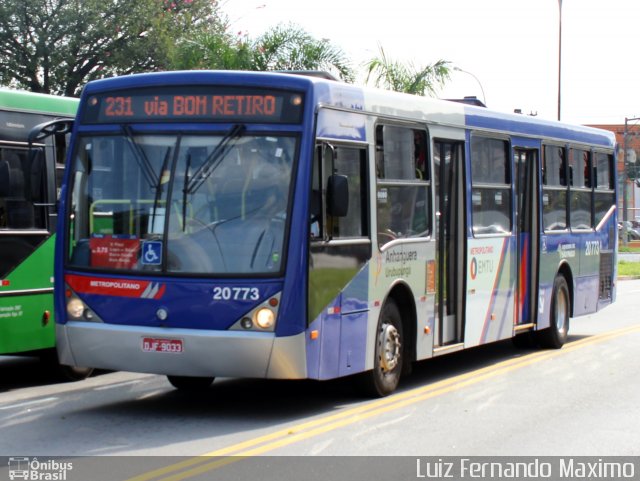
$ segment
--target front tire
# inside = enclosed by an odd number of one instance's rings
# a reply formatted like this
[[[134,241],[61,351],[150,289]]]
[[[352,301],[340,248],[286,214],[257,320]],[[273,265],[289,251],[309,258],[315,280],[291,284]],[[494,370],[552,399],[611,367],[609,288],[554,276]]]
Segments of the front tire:
[[[374,355],[374,369],[361,374],[361,387],[365,394],[375,397],[381,397],[391,394],[397,387],[402,373],[404,360],[403,351],[403,342],[404,344],[402,321],[399,309],[393,300],[387,300],[381,312],[377,327]]]
[[[171,385],[177,389],[183,391],[190,391],[192,392],[205,390],[213,383],[214,379],[213,377],[200,377],[178,376],[173,376],[169,375],[167,378]]]
[[[550,327],[538,332],[538,341],[541,347],[556,349],[560,349],[567,340],[570,321],[570,297],[568,285],[564,276],[559,275],[554,279],[554,284],[551,302],[550,323]]]
[[[69,382],[81,381],[88,377],[93,373],[94,369],[89,367],[82,367],[60,364],[56,349],[47,349],[40,354],[40,361],[44,366],[47,371],[56,381]]]
[[[90,376],[95,369],[86,367],[70,366],[60,364],[56,367],[60,378],[66,381],[71,381],[71,382],[83,380]]]

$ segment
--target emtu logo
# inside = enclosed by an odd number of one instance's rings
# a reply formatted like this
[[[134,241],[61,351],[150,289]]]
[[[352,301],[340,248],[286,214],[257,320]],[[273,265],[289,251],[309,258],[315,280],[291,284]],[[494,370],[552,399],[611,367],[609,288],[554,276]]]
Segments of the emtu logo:
[[[478,266],[477,261],[475,257],[473,257],[471,263],[470,267],[470,271],[471,279],[474,280],[476,279],[478,271]]]

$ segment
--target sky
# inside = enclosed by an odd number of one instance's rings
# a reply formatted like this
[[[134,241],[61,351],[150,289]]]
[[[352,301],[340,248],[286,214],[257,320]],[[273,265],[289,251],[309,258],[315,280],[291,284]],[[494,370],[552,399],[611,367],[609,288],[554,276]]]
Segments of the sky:
[[[227,0],[221,2],[222,10],[229,18],[231,30],[256,37],[275,25],[292,23],[303,28],[316,38],[329,40],[350,58],[355,69],[360,72],[357,83],[365,83],[364,63],[377,55],[381,45],[388,58],[421,67],[443,58],[462,71],[453,71],[447,85],[436,92],[440,98],[458,98],[475,95],[493,109],[509,112],[519,109],[525,114],[534,114],[541,118],[555,120],[558,116],[558,73],[559,25],[562,24],[561,120],[581,124],[624,124],[625,118],[640,117],[640,0],[562,0],[561,18],[558,0],[324,0],[317,2],[298,0]]]

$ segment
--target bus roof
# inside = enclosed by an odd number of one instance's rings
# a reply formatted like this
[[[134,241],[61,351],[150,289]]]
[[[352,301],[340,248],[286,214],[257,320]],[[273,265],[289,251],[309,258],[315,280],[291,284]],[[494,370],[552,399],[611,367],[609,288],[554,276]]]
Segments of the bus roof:
[[[75,98],[64,97],[60,96],[36,93],[26,91],[9,89],[0,87],[0,109],[22,112],[34,112],[43,114],[47,114],[67,116],[75,116],[77,111],[79,100]]]
[[[232,82],[246,85],[280,88],[295,88],[313,91],[315,104],[349,110],[379,114],[426,122],[436,122],[466,128],[525,136],[540,137],[562,141],[582,142],[610,148],[615,148],[615,137],[613,133],[601,129],[546,120],[520,114],[501,112],[448,100],[437,99],[354,85],[328,79],[313,73],[307,76],[297,72],[203,71],[175,71],[137,74],[89,82],[84,90],[85,96],[112,89],[131,89],[144,86],[228,84]]]

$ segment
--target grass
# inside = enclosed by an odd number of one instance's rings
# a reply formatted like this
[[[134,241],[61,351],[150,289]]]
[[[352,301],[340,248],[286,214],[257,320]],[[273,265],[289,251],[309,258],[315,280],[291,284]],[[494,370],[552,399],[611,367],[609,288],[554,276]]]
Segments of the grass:
[[[619,261],[618,266],[618,276],[640,276],[640,262]]]
[[[618,264],[618,276],[623,276],[640,277],[640,262],[633,262],[622,260],[620,260]],[[640,253],[640,247],[635,241],[632,245],[623,246],[621,242],[618,247],[619,247],[619,253]]]

